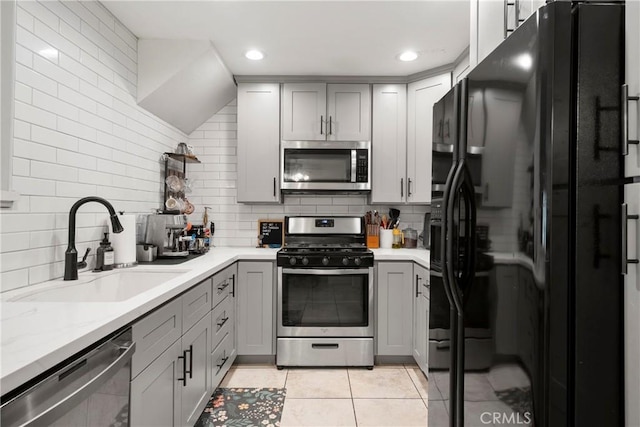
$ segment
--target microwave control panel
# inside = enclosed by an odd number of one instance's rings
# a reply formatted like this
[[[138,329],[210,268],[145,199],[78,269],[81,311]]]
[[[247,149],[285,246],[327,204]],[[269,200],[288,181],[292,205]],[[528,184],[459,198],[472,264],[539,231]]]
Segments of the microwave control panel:
[[[356,149],[356,182],[368,182],[369,178],[368,164],[369,162],[369,150],[365,149]]]

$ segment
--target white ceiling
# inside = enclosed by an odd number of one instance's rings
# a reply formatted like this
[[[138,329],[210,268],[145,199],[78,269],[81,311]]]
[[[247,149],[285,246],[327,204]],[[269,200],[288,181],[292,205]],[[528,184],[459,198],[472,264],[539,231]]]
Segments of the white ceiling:
[[[452,63],[469,44],[469,0],[375,1],[269,1],[265,0],[207,1],[174,0],[168,1],[109,0],[102,3],[140,39],[208,39],[213,43],[227,66],[234,75],[246,75],[405,76]],[[396,59],[397,55],[408,48],[420,52],[420,57],[415,61],[407,63]],[[261,61],[249,61],[243,54],[251,48],[261,49],[267,56]]]

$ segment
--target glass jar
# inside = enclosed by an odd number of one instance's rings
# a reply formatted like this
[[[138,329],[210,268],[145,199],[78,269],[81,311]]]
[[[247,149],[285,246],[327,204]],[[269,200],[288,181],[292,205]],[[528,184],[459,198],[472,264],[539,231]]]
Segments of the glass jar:
[[[399,229],[395,228],[394,227],[393,232],[392,248],[402,248],[404,243],[404,237],[403,233]]]
[[[403,247],[406,248],[416,248],[417,246],[418,235],[417,230],[411,228],[407,228],[403,230],[404,238],[404,243]]]

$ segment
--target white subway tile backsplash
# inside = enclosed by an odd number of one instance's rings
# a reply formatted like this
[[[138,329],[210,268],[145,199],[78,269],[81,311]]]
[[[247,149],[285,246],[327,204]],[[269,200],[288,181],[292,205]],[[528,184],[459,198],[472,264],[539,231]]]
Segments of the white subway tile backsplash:
[[[92,13],[97,17],[99,22],[99,27],[96,29],[102,29],[102,27],[106,27],[112,30],[114,29],[115,17],[109,12],[104,7],[101,3],[97,2],[83,2],[82,4]]]
[[[29,284],[29,273],[27,269],[20,270],[6,271],[6,273],[3,268],[3,272],[0,275],[0,283],[2,283],[2,287],[3,291],[21,288]]]
[[[53,114],[44,110],[22,102],[16,101],[14,105],[16,118],[30,123],[53,129],[55,129],[57,122],[56,115]]]
[[[27,30],[32,33],[34,32],[34,19],[32,15],[22,8],[17,8],[16,15],[16,21],[17,25]]]
[[[33,98],[32,102],[34,106],[50,112],[62,117],[75,121],[79,121],[79,109],[71,104],[61,100],[57,97],[54,97],[36,90],[33,94]]]
[[[80,32],[80,28],[66,23],[61,21],[60,26],[60,32],[64,37],[72,42],[78,46],[81,51],[94,57],[97,58],[99,49],[97,45],[91,41]]]
[[[33,91],[31,87],[23,84],[19,82],[16,82],[14,87],[15,91],[15,99],[19,101],[23,102],[27,104],[32,104],[32,93]]]
[[[31,139],[32,141],[58,148],[69,150],[78,150],[79,143],[77,138],[71,135],[69,135],[50,129],[35,125],[31,125]],[[56,157],[50,157],[48,160],[51,161]],[[47,159],[41,159],[46,161]]]
[[[97,186],[92,184],[81,183],[61,182],[57,182],[55,187],[55,195],[61,197],[69,197],[80,198],[91,195],[96,194],[97,190]]]
[[[47,42],[53,45],[57,49],[75,59],[78,60],[80,55],[80,48],[71,41],[64,37],[59,33],[57,28],[53,29],[36,19],[35,24],[35,29],[34,34],[43,40],[47,40]]]
[[[48,179],[56,181],[61,181],[78,182],[78,169],[72,167],[51,163],[32,160],[31,163],[31,176],[38,178]]]
[[[101,159],[97,159],[96,170],[99,171],[117,175],[126,175],[126,165],[109,160]]]
[[[97,74],[76,60],[61,52],[59,59],[59,65],[64,69],[76,75],[81,79],[89,83],[94,86],[97,86],[97,81],[98,77]],[[60,93],[62,90],[62,88],[67,88],[64,86],[60,86]],[[92,110],[88,111],[95,111],[95,106]]]
[[[14,176],[12,183],[14,190],[23,195],[56,196],[56,184],[54,181],[42,179],[19,176]]]
[[[57,163],[60,165],[72,166],[78,169],[84,169],[95,170],[97,165],[97,159],[93,156],[82,154],[78,152],[65,150],[57,150]],[[81,139],[80,144],[82,145],[83,141]]]
[[[53,29],[57,29],[59,24],[59,17],[44,6],[42,2],[29,0],[23,0],[19,2],[19,9],[23,12],[28,14],[38,19]]]
[[[33,52],[30,50],[20,45],[16,45],[15,56],[16,54],[16,63],[23,65],[31,69],[33,66]]]
[[[34,70],[54,80],[60,84],[65,85],[76,90],[79,90],[79,83],[80,79],[74,75],[48,60],[36,55],[34,58]]]
[[[100,23],[98,23],[98,27],[94,28],[93,26],[89,25],[85,22],[81,22],[81,34],[92,41],[94,43],[101,49],[111,55],[114,50],[114,46],[101,34],[99,32]]]
[[[80,18],[64,5],[62,1],[54,0],[48,0],[40,3],[49,10],[60,19],[59,24],[60,30],[62,26],[65,23],[79,30],[80,28]]]
[[[54,96],[57,95],[58,90],[58,86],[55,80],[49,78],[21,64],[16,64],[16,81],[22,83],[35,89],[37,89]]]
[[[67,119],[63,117],[58,117],[57,122],[57,129],[61,132],[69,135],[88,140],[93,141],[97,141],[97,129],[91,127],[79,122]]]
[[[17,157],[14,156],[12,163],[12,171],[15,176],[30,176],[30,160],[28,160]]]

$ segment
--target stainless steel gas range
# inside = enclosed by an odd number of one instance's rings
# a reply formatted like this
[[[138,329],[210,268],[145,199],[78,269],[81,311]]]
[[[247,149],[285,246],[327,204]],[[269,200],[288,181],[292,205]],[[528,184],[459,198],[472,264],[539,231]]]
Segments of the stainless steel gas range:
[[[364,221],[363,217],[320,217],[299,216],[285,218],[285,246],[277,253],[278,278],[277,315],[277,344],[276,363],[279,368],[286,366],[373,366],[373,279],[373,253],[367,249]]]

